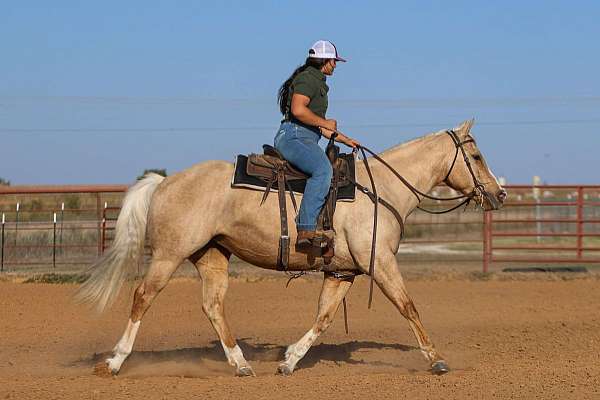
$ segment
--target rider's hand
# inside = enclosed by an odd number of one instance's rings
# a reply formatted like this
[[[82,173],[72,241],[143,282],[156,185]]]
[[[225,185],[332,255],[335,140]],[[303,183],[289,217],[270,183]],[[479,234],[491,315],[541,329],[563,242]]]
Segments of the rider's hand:
[[[346,137],[343,143],[353,148],[357,148],[357,146],[360,146],[360,143],[357,141],[351,138]]]
[[[327,119],[325,122],[322,127],[330,131],[337,131],[337,121],[334,119]]]

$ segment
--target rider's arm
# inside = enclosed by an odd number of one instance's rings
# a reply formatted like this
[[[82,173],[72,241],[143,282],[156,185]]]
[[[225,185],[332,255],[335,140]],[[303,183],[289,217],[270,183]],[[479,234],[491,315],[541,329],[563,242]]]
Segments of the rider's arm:
[[[310,97],[300,94],[294,93],[292,97],[291,106],[291,111],[295,118],[305,124],[322,128],[321,132],[325,137],[329,139],[333,133],[332,132],[337,130],[337,124],[336,120],[322,118],[314,113],[307,107],[310,102]],[[335,140],[352,147],[354,147],[359,143],[339,132]]]
[[[335,137],[335,141],[342,143],[346,145],[354,148],[361,143],[347,136],[341,132],[336,130],[337,136]],[[322,128],[321,131],[322,135],[329,139],[334,132],[329,130],[325,128]]]
[[[294,93],[292,97],[291,106],[291,111],[295,118],[304,124],[319,127],[325,127],[331,129],[336,129],[334,120],[327,120],[317,115],[308,108],[310,102],[310,98],[302,94]],[[332,133],[330,133],[325,137],[330,137]]]

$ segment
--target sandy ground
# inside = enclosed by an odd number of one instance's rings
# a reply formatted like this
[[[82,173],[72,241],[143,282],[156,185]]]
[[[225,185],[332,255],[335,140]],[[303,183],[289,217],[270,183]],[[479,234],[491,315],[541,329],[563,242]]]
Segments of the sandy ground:
[[[201,283],[193,278],[174,279],[156,301],[144,319],[134,350],[117,377],[104,378],[93,375],[94,365],[115,345],[127,321],[131,292],[125,289],[117,304],[105,314],[96,317],[70,301],[75,285],[27,284],[0,282],[0,399],[66,398],[71,399],[187,399],[191,398],[214,399],[304,398],[347,399],[353,398],[468,399],[542,398],[547,399],[600,399],[600,282],[599,278],[575,279],[476,280],[461,278],[408,280],[407,284],[427,329],[453,371],[444,376],[431,376],[405,320],[377,290],[373,310],[367,310],[367,278],[360,277],[349,295],[350,317],[350,335],[345,335],[341,311],[333,325],[309,352],[292,377],[282,377],[273,375],[287,345],[297,340],[312,324],[321,283],[317,278],[295,280],[286,290],[285,279],[269,277],[253,282],[241,277],[232,279],[226,304],[229,320],[243,350],[258,376],[253,378],[235,378],[213,331],[201,310]]]

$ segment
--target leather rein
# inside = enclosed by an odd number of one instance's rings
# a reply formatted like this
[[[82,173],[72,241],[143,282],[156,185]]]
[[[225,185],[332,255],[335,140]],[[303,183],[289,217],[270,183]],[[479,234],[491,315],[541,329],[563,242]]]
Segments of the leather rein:
[[[451,197],[438,197],[430,195],[419,190],[400,174],[390,165],[377,154],[364,146],[359,145],[359,149],[363,157],[363,161],[367,166],[367,163],[364,151],[368,152],[373,158],[381,163],[389,169],[413,194],[417,199],[419,203],[425,198],[440,201],[450,201],[463,199],[463,202],[449,209],[441,211],[434,211],[425,209],[419,206],[416,207],[425,212],[433,214],[441,214],[450,212],[458,208],[463,205],[467,205],[470,201],[478,195],[485,196],[484,186],[476,177],[466,152],[463,146],[468,143],[475,143],[475,140],[470,136],[465,140],[461,142],[457,134],[452,130],[444,131],[452,140],[455,146],[455,154],[448,172],[442,181],[447,183],[455,165],[460,151],[473,181],[474,186],[472,191],[468,194]]]
[[[480,196],[482,204],[484,197],[488,196],[484,189],[484,185],[477,179],[463,145],[476,142],[470,135],[465,140],[461,141],[457,134],[452,130],[444,131],[452,140],[455,146],[455,154],[451,165],[448,172],[442,182],[447,182],[453,170],[460,151],[472,178],[474,186],[472,191],[468,194],[451,197],[437,197],[422,192],[413,185],[377,154],[364,146],[358,144],[357,148],[361,153],[363,162],[369,178],[372,190],[349,178],[351,183],[370,198],[374,205],[373,231],[369,267],[370,281],[368,307],[370,310],[372,304],[373,282],[376,245],[376,237],[378,221],[378,204],[381,204],[393,213],[400,227],[400,239],[402,239],[404,234],[404,223],[402,218],[398,211],[388,202],[378,196],[376,187],[366,154],[369,153],[373,158],[381,163],[386,167],[410,190],[420,203],[424,198],[441,201],[450,201],[464,199],[459,204],[443,211],[431,211],[418,206],[416,207],[423,211],[432,214],[443,214],[455,210],[464,205],[466,207],[473,198]],[[330,140],[333,141],[340,132],[334,131]]]

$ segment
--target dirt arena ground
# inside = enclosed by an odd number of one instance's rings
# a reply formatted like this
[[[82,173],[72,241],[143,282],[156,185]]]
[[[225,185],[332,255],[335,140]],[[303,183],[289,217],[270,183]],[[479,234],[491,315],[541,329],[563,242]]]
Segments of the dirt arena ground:
[[[377,290],[372,311],[367,310],[367,278],[360,277],[349,295],[350,317],[350,335],[345,335],[341,311],[333,325],[309,352],[292,377],[282,377],[273,375],[286,345],[299,339],[311,326],[321,282],[316,277],[296,280],[286,290],[284,278],[251,279],[239,277],[232,279],[226,304],[229,320],[242,348],[258,376],[253,378],[235,378],[213,331],[201,310],[200,281],[188,278],[176,278],[161,294],[142,322],[140,333],[132,354],[117,377],[105,378],[93,375],[94,366],[115,344],[126,324],[131,292],[124,290],[117,304],[104,315],[94,316],[70,301],[76,285],[26,284],[0,281],[0,399],[220,399],[305,398],[309,399],[394,398],[427,399],[502,399],[525,398],[564,399],[600,399],[600,278],[593,276],[579,279],[543,278],[477,280],[453,277],[446,279],[407,279],[407,284],[423,320],[438,348],[453,370],[445,376],[432,376],[404,319]]]

